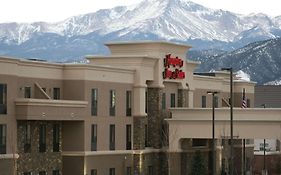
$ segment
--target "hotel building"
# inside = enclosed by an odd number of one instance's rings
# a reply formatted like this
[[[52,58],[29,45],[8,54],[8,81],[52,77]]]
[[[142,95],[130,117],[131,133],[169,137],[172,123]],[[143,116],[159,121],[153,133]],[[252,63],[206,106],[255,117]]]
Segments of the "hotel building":
[[[56,175],[60,174],[69,175],[134,175],[139,175],[191,174],[193,158],[196,150],[200,150],[206,166],[206,172],[211,173],[211,139],[203,138],[191,138],[183,139],[180,144],[181,152],[171,152],[169,145],[174,134],[170,132],[167,120],[172,118],[170,108],[187,108],[205,111],[212,106],[212,96],[207,94],[207,90],[220,92],[215,96],[215,107],[222,108],[229,108],[229,98],[230,76],[228,72],[220,71],[212,73],[193,73],[199,63],[186,59],[186,54],[190,46],[167,42],[145,42],[119,42],[106,44],[112,55],[104,56],[86,56],[88,63],[71,64],[51,63],[39,61],[0,57],[0,175],[9,175],[13,174],[22,175]],[[217,174],[228,170],[229,159],[228,130],[216,142],[217,166]],[[254,106],[254,89],[255,83],[234,79],[234,106],[241,108],[242,92],[245,88],[248,105],[250,107]],[[242,162],[244,154],[248,163],[247,172],[253,157],[253,142],[248,139],[246,144],[247,154],[242,151],[242,140],[236,139],[235,144],[235,162]],[[200,134],[200,130],[205,128],[197,128],[196,133]],[[243,168],[239,167],[236,171],[241,172]]]

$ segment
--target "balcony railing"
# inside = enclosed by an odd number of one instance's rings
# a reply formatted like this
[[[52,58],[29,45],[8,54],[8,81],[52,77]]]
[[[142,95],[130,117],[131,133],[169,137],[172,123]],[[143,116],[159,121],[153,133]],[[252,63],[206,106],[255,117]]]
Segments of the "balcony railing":
[[[16,118],[19,120],[75,120],[80,121],[84,120],[87,115],[87,110],[85,110],[89,102],[85,101],[79,101],[63,100],[41,99],[17,99],[15,100],[16,112]]]

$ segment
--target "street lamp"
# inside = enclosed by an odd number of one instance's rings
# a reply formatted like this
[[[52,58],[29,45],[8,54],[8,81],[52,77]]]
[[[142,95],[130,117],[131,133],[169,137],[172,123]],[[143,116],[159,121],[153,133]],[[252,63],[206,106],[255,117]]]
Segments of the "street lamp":
[[[233,155],[233,71],[232,67],[228,67],[230,68],[221,68],[222,71],[226,71],[230,72],[230,138],[231,136],[230,141],[231,146],[230,151],[230,157],[231,161],[230,168],[230,175],[233,175],[234,170]]]
[[[207,91],[207,94],[212,94],[212,175],[216,175],[216,161],[215,146],[215,98],[214,98],[216,93],[217,94],[219,93],[216,91]]]

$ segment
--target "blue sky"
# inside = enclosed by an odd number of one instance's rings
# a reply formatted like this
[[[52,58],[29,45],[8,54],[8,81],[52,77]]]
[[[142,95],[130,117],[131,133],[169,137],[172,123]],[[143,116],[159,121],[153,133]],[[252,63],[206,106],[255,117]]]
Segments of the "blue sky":
[[[77,0],[11,0],[2,0],[0,7],[0,23],[7,22],[33,22],[37,21],[56,22],[60,21],[72,16],[87,13],[94,12],[102,8],[110,8],[119,5],[131,5],[140,2],[141,0]],[[257,13],[261,12],[273,16],[277,16],[281,15],[281,9],[280,11],[281,4],[281,0],[192,0],[192,1],[211,8],[228,10],[234,12],[244,14]]]

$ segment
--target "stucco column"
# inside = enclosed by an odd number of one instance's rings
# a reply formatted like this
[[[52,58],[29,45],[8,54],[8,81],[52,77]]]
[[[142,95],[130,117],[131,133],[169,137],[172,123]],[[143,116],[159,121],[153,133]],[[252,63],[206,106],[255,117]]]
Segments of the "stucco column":
[[[193,108],[194,106],[193,99],[194,101],[194,91],[193,90],[189,90],[188,93],[188,106],[189,108]]]

